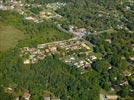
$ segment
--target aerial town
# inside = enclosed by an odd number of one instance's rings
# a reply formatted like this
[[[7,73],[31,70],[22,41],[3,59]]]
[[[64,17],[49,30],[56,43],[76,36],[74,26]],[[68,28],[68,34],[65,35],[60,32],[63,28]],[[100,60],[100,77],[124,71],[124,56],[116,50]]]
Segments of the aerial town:
[[[134,0],[0,0],[0,100],[134,100]]]
[[[37,48],[30,48],[28,47],[20,48],[20,55],[24,60],[24,64],[33,64],[38,63],[39,60],[42,60],[49,55],[53,54],[58,56],[60,60],[61,60],[66,63],[70,65],[75,66],[78,68],[81,68],[86,69],[90,67],[93,61],[95,61],[97,58],[93,52],[92,51],[92,47],[89,47],[84,41],[80,39],[79,40],[76,38],[71,39],[62,41],[60,41],[49,43],[41,44],[37,45]]]

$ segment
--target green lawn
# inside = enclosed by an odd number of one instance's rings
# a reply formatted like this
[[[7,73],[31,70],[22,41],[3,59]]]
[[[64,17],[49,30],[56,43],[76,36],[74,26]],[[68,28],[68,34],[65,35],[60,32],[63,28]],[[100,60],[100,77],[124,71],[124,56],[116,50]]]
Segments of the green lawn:
[[[10,48],[11,48],[15,47],[18,41],[22,39],[24,39],[25,35],[24,36],[23,32],[20,31],[12,26],[6,25],[5,24],[0,22],[0,52],[2,52],[6,51]]]

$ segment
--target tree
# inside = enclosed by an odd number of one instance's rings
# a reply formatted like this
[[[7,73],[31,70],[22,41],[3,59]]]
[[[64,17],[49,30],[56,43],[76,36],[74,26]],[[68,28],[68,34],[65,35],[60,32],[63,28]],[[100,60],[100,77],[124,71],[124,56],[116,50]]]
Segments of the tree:
[[[109,74],[106,72],[104,72],[100,74],[99,85],[104,89],[107,91],[109,91],[111,86],[110,82],[108,81],[110,81],[109,78]]]
[[[134,77],[133,76],[129,78],[129,83],[132,87],[134,90]]]
[[[110,64],[105,60],[98,60],[92,65],[95,70],[100,73],[105,72],[107,72],[109,67],[110,67]]]
[[[128,86],[126,86],[122,88],[118,93],[120,96],[125,97],[128,95],[129,91],[129,90]]]

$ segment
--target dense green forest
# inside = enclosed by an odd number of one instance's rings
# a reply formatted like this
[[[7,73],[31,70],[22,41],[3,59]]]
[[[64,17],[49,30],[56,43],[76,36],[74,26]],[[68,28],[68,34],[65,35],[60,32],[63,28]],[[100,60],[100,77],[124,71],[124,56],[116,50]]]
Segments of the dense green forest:
[[[80,99],[89,100],[97,100],[99,97],[99,91],[98,74],[94,70],[90,70],[86,73],[82,75],[80,74],[80,70],[72,66],[69,66],[65,64],[60,61],[54,56],[50,56],[45,59],[46,60],[41,61],[37,64],[33,65],[24,65],[21,58],[17,55],[19,55],[19,52],[17,48],[5,54],[1,55],[0,62],[1,67],[0,70],[1,73],[0,78],[1,81],[0,82],[1,86],[5,87],[9,87],[13,88],[13,93],[10,95],[14,97],[20,96],[20,98],[23,94],[24,89],[28,89],[32,95],[31,99],[34,100],[40,100],[39,98],[44,96],[43,91],[49,91],[53,93],[58,97],[64,100],[73,100],[71,99],[78,100],[82,100]],[[5,95],[3,95],[0,94],[1,98]]]
[[[134,93],[134,92],[129,90],[133,90],[134,88],[134,63],[131,59],[130,61],[130,57],[133,57],[134,53],[133,49],[134,39],[134,33],[130,33],[123,30],[117,30],[117,32],[111,33],[104,33],[96,35],[89,35],[85,37],[86,39],[87,40],[94,44],[94,52],[98,52],[102,54],[103,55],[102,59],[95,62],[94,62],[92,66],[94,70],[96,70],[100,75],[99,83],[102,88],[108,91],[109,91],[111,87],[115,88],[117,94],[123,97],[132,96],[133,99]],[[131,76],[126,75],[126,71],[132,74]],[[128,82],[128,84],[122,85],[120,84],[124,82]]]

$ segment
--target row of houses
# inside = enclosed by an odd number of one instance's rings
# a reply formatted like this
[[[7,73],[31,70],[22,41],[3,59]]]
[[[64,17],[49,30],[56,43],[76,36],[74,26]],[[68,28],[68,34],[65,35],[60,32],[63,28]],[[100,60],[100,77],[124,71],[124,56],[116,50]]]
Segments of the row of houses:
[[[23,98],[26,100],[30,100],[31,95],[29,91],[25,91],[23,95]],[[61,99],[56,97],[46,96],[44,94],[43,99],[44,100],[61,100]],[[19,97],[17,97],[16,100],[19,100]]]
[[[86,69],[91,67],[91,65],[93,62],[94,61],[98,58],[97,57],[93,55],[91,55],[91,56],[83,58],[80,58],[71,56],[65,59],[64,60],[65,63],[76,66],[77,68],[81,68]],[[93,58],[95,59],[92,59]]]
[[[98,59],[97,58],[93,53],[91,49],[91,47],[90,47],[83,41],[82,40],[70,39],[71,40],[60,41],[48,43],[36,45],[38,46],[35,48],[23,47],[25,48],[20,48],[20,55],[24,60],[24,64],[33,64],[38,63],[39,60],[43,60],[44,59],[48,56],[52,54],[56,55],[60,58],[59,59],[68,64],[71,65],[77,66],[79,68],[88,68],[94,60]]]
[[[16,96],[15,100],[21,100],[19,99],[24,98],[24,100],[32,100],[30,99],[32,95],[29,90],[25,89],[26,90],[23,90],[22,94],[20,96]],[[61,100],[61,99],[52,95],[49,95],[49,96],[45,94],[43,95],[42,96],[43,100]],[[5,91],[4,89],[5,93],[11,94],[14,94],[14,89],[10,87],[5,87]]]
[[[55,3],[50,3],[46,5],[47,8],[55,10],[59,9],[67,4],[65,3],[57,2]]]

